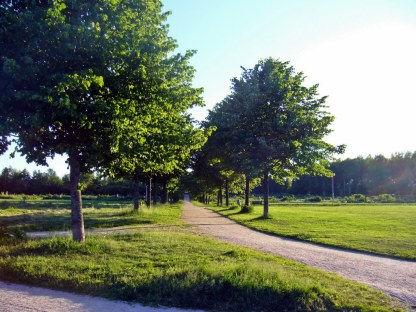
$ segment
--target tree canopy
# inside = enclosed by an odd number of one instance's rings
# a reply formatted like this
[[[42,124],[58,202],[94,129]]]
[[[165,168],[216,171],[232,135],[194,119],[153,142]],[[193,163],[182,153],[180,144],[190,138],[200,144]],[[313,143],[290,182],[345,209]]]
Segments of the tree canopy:
[[[201,89],[192,88],[193,69],[189,63],[192,51],[181,54],[175,53],[176,41],[168,35],[167,13],[162,12],[162,3],[158,0],[56,0],[52,1],[8,1],[0,6],[0,127],[0,152],[5,150],[11,138],[17,145],[18,151],[26,155],[27,160],[42,164],[46,164],[46,158],[58,154],[67,154],[71,173],[72,217],[74,239],[82,241],[84,237],[79,185],[80,175],[93,169],[109,168],[116,158],[123,164],[128,162],[120,157],[130,155],[124,151],[137,146],[141,161],[147,159],[146,168],[156,168],[160,170],[169,170],[176,165],[161,153],[164,149],[175,150],[173,139],[177,123],[183,125],[184,133],[196,131],[184,113],[192,105],[201,103]],[[163,132],[164,138],[158,137]]]
[[[264,217],[268,216],[268,177],[280,182],[308,173],[313,174],[332,175],[328,167],[330,158],[333,153],[341,151],[342,147],[333,146],[325,141],[325,136],[331,132],[330,126],[334,118],[326,109],[325,102],[327,98],[318,95],[318,85],[306,86],[304,74],[296,71],[289,63],[269,58],[258,62],[251,70],[243,68],[241,77],[232,79],[232,92],[210,112],[207,121],[207,125],[214,125],[218,131],[212,136],[213,144],[217,146],[218,156],[227,166],[247,175],[258,176],[262,177],[264,192]]]

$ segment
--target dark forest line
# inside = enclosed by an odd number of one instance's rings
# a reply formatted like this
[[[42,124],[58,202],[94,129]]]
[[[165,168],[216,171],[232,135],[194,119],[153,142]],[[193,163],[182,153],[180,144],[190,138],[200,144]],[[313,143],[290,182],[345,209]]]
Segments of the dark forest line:
[[[334,174],[334,194],[337,198],[354,194],[360,194],[372,196],[384,194],[392,194],[406,196],[414,195],[416,183],[416,153],[395,154],[388,158],[380,155],[341,160],[333,162],[330,167]],[[69,178],[66,174],[61,178],[51,168],[46,172],[35,171],[31,174],[26,170],[21,171],[9,167],[3,169],[0,176],[0,192],[14,194],[68,194]],[[271,181],[270,186],[270,193],[275,196],[288,194],[296,196],[302,196],[313,195],[327,197],[332,196],[332,179],[327,177],[311,176],[303,176],[298,179],[284,185]],[[85,177],[85,184],[84,193],[95,195],[109,195],[132,196],[134,191],[131,181],[120,179],[114,179],[90,175]],[[259,187],[254,189],[254,194],[259,194],[261,191]],[[145,193],[145,185],[140,192]]]

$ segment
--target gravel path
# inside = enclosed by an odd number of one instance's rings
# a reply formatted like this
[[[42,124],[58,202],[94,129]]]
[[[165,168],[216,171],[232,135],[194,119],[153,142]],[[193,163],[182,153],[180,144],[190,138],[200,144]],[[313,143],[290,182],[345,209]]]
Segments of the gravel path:
[[[68,312],[72,311],[83,312],[139,312],[175,312],[186,311],[191,312],[191,310],[187,310],[172,308],[156,308],[148,307],[138,304],[131,304],[119,301],[112,301],[101,298],[82,295],[36,287],[32,287],[14,284],[0,282],[0,312]]]
[[[86,232],[87,235],[105,235],[124,234],[135,233],[139,229],[150,229],[161,228],[176,227],[179,225],[162,225],[152,224],[150,225],[128,226],[124,226],[108,228],[101,228],[87,229]],[[69,230],[65,230],[63,231],[46,231],[26,232],[26,237],[33,239],[47,238],[54,237],[68,237],[72,236],[72,232]]]
[[[416,262],[412,261],[400,260],[363,253],[332,248],[266,234],[250,229],[205,208],[195,206],[186,201],[182,217],[185,221],[194,226],[202,233],[211,235],[222,240],[250,247],[262,251],[268,252],[298,261],[328,271],[335,272],[347,278],[373,286],[407,303],[411,308],[416,310]]]

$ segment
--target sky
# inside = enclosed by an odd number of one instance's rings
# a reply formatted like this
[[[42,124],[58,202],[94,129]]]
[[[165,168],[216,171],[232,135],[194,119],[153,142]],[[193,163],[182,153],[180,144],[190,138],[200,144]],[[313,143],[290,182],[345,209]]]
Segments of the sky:
[[[203,120],[209,110],[229,93],[231,78],[240,75],[242,67],[252,67],[261,58],[272,57],[291,62],[297,70],[306,73],[308,85],[318,83],[320,94],[328,96],[328,110],[336,116],[328,141],[335,144],[346,144],[347,148],[342,158],[381,154],[388,156],[397,152],[416,151],[416,140],[412,139],[416,131],[416,99],[414,95],[416,88],[414,75],[416,68],[416,0],[313,0],[255,0],[164,0],[165,10],[172,11],[169,20],[171,36],[178,40],[179,51],[190,49],[198,51],[191,62],[196,69],[195,86],[204,88],[205,107],[191,110],[195,119]],[[0,157],[0,169],[7,166],[32,171],[36,169],[46,171],[47,167],[38,167],[33,164],[27,164],[24,158],[18,155],[12,160],[7,153]],[[60,176],[68,172],[64,156],[59,156],[48,163]]]

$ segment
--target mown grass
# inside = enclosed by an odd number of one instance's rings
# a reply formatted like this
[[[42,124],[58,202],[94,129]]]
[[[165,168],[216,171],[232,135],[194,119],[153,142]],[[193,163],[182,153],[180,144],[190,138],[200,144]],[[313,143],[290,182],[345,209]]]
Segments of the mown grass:
[[[42,201],[30,201],[25,203],[21,202],[0,201],[0,228],[5,232],[10,232],[49,231],[70,230],[70,202],[66,200],[52,200],[53,204],[47,199]],[[160,214],[160,208],[167,209],[172,209],[167,206],[159,205],[153,208],[148,209],[143,207],[137,212],[133,211],[131,203],[121,201],[116,203],[99,201],[95,203],[87,202],[84,210],[84,220],[86,229],[139,225],[144,224],[165,223],[178,223],[178,215]]]
[[[19,239],[9,236],[0,236],[0,279],[8,281],[35,285],[142,303],[148,305],[158,305],[221,311],[402,311],[401,307],[394,301],[380,292],[368,287],[304,265],[299,263],[197,235],[180,221],[181,204],[161,206],[135,213],[137,220],[142,219],[160,226],[150,227],[137,225],[134,232],[120,235],[88,236],[86,243],[78,244],[67,238],[53,238],[38,240]],[[127,208],[103,208],[95,218],[124,218],[124,216],[115,217],[114,213],[119,209],[127,212]],[[7,216],[21,216],[23,212],[8,210]]]
[[[240,213],[240,208],[229,209],[222,207],[210,207],[214,210],[232,219],[249,227],[265,232],[312,242],[386,255],[408,259],[416,260],[416,205],[394,204],[379,204],[341,205],[335,206],[315,204],[311,205],[270,205],[270,218],[262,220],[262,206],[255,206],[253,211],[249,213]]]

